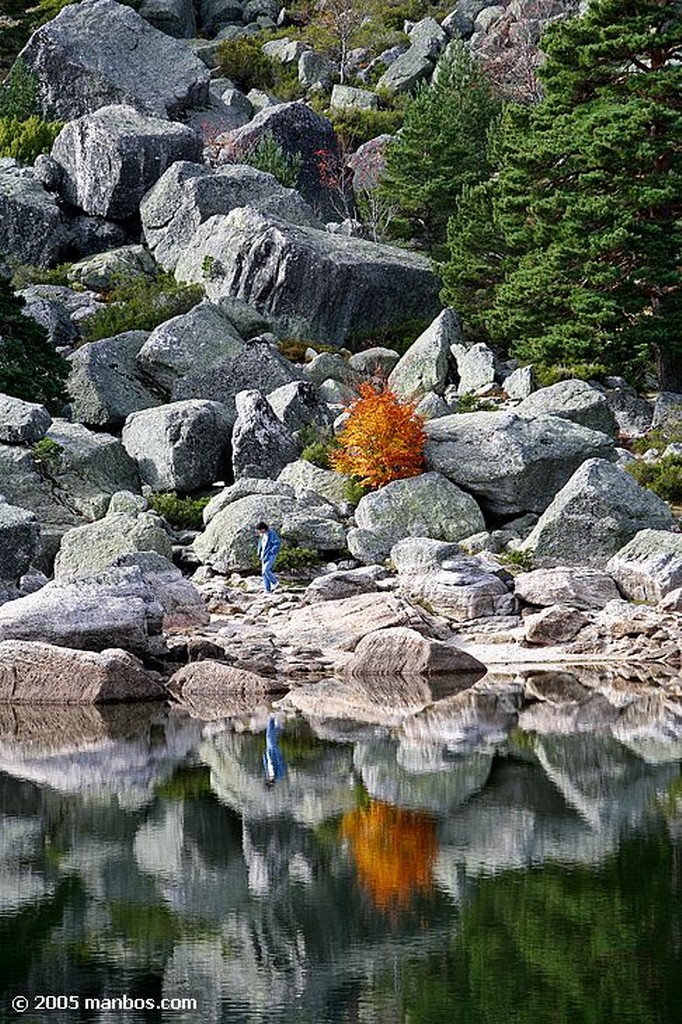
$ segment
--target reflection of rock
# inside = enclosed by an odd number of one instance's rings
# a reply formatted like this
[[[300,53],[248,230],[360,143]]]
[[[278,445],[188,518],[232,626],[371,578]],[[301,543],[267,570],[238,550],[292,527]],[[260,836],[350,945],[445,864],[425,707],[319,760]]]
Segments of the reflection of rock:
[[[193,715],[205,720],[229,717],[267,707],[267,694],[282,687],[273,679],[223,663],[207,659],[189,664],[176,672],[168,683],[169,687],[183,706]]]
[[[470,689],[439,701],[419,714],[406,720],[401,727],[401,735],[406,738],[407,743],[416,743],[440,742],[452,750],[473,748],[480,745],[499,743],[505,739],[509,730],[516,722],[516,698],[511,694],[496,694]]]
[[[0,833],[0,914],[5,915],[16,913],[24,906],[33,904],[49,895],[53,889],[40,871],[26,871],[25,864],[31,858],[39,854],[42,848],[42,829],[40,820],[36,818],[12,817],[3,815]]]
[[[394,725],[415,714],[433,702],[432,690],[424,677],[397,678],[367,677],[340,680],[332,679],[301,686],[292,690],[282,702],[283,706],[293,708],[308,716],[318,719],[345,719],[387,726]],[[466,686],[470,681],[459,677],[454,687]]]

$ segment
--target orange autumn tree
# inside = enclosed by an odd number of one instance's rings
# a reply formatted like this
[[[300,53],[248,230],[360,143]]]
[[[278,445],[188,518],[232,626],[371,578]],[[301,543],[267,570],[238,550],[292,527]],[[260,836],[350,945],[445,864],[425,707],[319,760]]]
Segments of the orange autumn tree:
[[[415,404],[401,401],[390,389],[367,382],[360,385],[360,397],[348,407],[348,419],[338,439],[338,447],[329,458],[333,469],[359,479],[363,484],[373,489],[381,487],[395,480],[418,475],[423,469],[426,436],[423,427],[423,419],[415,413]]]
[[[341,834],[350,846],[360,882],[378,909],[391,911],[408,909],[417,893],[429,891],[432,884],[432,873],[437,854],[437,838],[434,818],[424,813],[400,808],[372,799],[368,806],[346,813],[342,819]]]

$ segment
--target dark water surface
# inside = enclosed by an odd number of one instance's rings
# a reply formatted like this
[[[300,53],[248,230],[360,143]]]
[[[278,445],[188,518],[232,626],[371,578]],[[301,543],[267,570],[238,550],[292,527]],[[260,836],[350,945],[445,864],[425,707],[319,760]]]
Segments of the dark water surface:
[[[0,1020],[5,1021],[230,1022],[393,1024],[680,1024],[682,1018],[682,745],[678,742],[638,742],[615,738],[611,731],[540,735],[518,732],[478,747],[451,744],[447,737],[375,727],[287,722],[280,745],[288,767],[285,778],[268,787],[263,768],[264,734],[186,718],[160,709],[5,709],[0,710]],[[196,1010],[141,1009],[141,1000],[196,999]],[[85,1009],[85,998],[123,999],[117,1010]],[[71,1011],[37,1000],[44,995],[72,997]],[[9,1004],[16,994],[29,998],[28,1011],[16,1014]]]

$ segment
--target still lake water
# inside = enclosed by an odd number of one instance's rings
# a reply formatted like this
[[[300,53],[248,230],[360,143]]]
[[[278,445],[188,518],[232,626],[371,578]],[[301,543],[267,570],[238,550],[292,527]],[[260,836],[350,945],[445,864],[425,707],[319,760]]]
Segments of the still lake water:
[[[506,739],[456,750],[439,738],[399,737],[390,729],[329,723],[315,732],[302,720],[287,722],[280,746],[288,767],[285,778],[267,787],[263,769],[264,735],[180,716],[159,708],[0,708],[0,1021],[224,1022],[228,1024],[605,1024],[680,1024],[682,1012],[682,744],[623,742],[607,731],[564,736],[512,732]],[[197,999],[197,1010],[135,1009],[134,1000]],[[69,1011],[36,1009],[36,995],[71,996],[80,1006]],[[85,1010],[84,999],[125,997],[129,1009]],[[18,994],[29,998],[27,1013],[13,1013],[9,1001]]]

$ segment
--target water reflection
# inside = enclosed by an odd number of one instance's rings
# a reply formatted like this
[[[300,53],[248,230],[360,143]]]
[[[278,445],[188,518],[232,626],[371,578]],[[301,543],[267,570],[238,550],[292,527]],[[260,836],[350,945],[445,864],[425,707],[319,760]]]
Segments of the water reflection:
[[[160,709],[2,709],[0,716],[0,939],[3,999],[20,992],[197,997],[200,1011],[145,1015],[135,1010],[117,1012],[116,1021],[333,1022],[563,1022],[667,1024],[681,1019],[682,915],[681,875],[682,787],[678,741],[650,727],[672,713],[669,707],[650,709],[649,716],[578,732],[518,729],[521,691],[530,684],[546,698],[551,680],[516,680],[494,691],[428,693],[414,686],[382,722],[380,702],[356,688],[356,707],[369,706],[359,720],[324,719],[311,707],[311,723],[283,716],[283,731],[266,712],[211,723]],[[276,785],[265,785],[264,750],[280,760]]]

